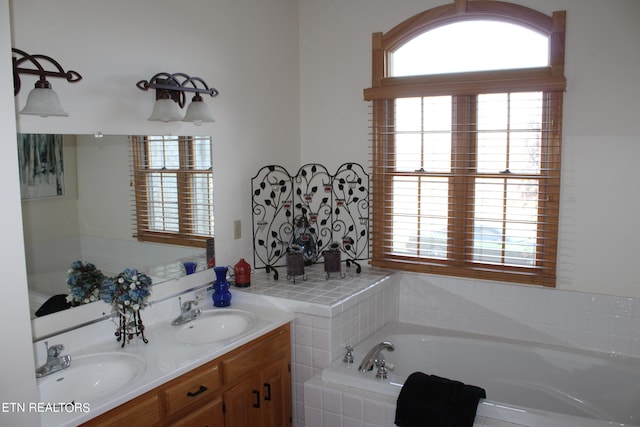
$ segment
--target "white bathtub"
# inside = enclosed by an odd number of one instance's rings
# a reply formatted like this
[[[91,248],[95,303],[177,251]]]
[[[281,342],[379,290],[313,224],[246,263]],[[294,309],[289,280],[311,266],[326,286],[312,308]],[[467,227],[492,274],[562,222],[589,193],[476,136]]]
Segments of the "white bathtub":
[[[323,371],[321,377],[324,381],[397,397],[405,378],[413,372],[420,371],[482,387],[486,390],[487,398],[480,401],[476,415],[533,427],[561,427],[640,426],[640,359],[600,354],[569,349],[462,333],[407,324],[395,323],[386,326],[354,348],[355,361],[351,366],[343,363],[341,358]],[[384,351],[385,359],[395,368],[387,380],[375,380],[375,371],[360,373],[357,368],[365,354],[374,344],[388,340],[395,345],[395,352]]]

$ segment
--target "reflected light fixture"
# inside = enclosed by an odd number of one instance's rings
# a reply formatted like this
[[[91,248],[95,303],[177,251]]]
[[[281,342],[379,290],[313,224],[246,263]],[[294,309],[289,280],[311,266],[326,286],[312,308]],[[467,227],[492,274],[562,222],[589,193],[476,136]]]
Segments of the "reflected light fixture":
[[[71,70],[65,71],[56,60],[48,56],[39,54],[31,55],[19,49],[12,48],[12,54],[14,86],[14,96],[18,94],[21,88],[20,74],[29,74],[39,76],[39,80],[35,83],[35,87],[28,95],[25,107],[18,113],[29,115],[37,115],[42,117],[55,116],[68,116],[61,106],[58,96],[53,90],[47,78],[48,77],[64,78],[69,82],[76,82],[81,80],[82,76],[78,73]],[[46,60],[55,71],[46,70],[43,65]],[[30,68],[24,67],[30,64]]]
[[[217,96],[219,92],[215,89],[210,87],[200,77],[192,77],[183,73],[177,73],[171,74],[163,72],[155,75],[149,80],[143,80],[135,84],[140,90],[156,89],[156,101],[151,115],[147,120],[152,121],[161,121],[165,122],[178,121],[193,122],[196,126],[206,122],[213,122],[214,120],[207,106],[204,102],[201,94],[205,93],[213,97]],[[184,92],[191,92],[196,93],[187,109],[184,119],[177,107],[184,108],[186,96]]]

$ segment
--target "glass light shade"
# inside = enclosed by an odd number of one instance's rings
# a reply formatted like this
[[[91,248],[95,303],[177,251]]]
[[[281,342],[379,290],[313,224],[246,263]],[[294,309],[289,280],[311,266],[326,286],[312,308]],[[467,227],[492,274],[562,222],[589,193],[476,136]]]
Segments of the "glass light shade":
[[[196,126],[201,124],[204,122],[213,122],[214,120],[207,105],[202,101],[202,98],[199,100],[194,99],[189,105],[185,116],[183,121],[188,122],[193,122]]]
[[[180,113],[178,109],[177,103],[170,99],[157,99],[154,105],[153,111],[151,115],[148,119],[150,121],[161,121],[166,122],[175,121],[179,121],[184,120]]]
[[[31,115],[37,115],[42,117],[53,116],[69,116],[62,108],[57,94],[50,88],[43,88],[35,87],[28,95],[25,107],[20,112],[20,114]]]

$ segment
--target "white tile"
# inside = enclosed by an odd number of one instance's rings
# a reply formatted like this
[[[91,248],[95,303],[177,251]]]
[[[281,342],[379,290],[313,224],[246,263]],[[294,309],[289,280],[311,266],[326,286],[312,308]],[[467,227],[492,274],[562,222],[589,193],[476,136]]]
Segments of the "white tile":
[[[385,420],[385,410],[384,405],[377,401],[372,400],[368,399],[363,399],[364,420],[365,422],[377,425]]]
[[[294,324],[297,326],[307,326],[311,327],[312,325],[313,320],[312,320],[314,316],[303,314],[298,314],[295,320]]]
[[[323,369],[330,365],[332,361],[331,354],[330,352],[325,350],[315,349],[312,354],[312,359],[313,363],[312,365],[314,368]]]
[[[304,421],[305,423],[305,427],[323,427],[323,415],[321,409],[312,408],[305,405],[305,417]]]
[[[310,383],[309,381],[304,384],[304,395],[305,405],[318,409],[321,409],[323,404],[322,398],[323,396],[323,391],[322,387],[317,386]]]
[[[342,414],[343,410],[342,403],[342,392],[340,391],[329,388],[323,388],[322,393],[322,404],[323,410],[331,412],[338,414]]]
[[[576,310],[584,312],[589,312],[593,298],[591,294],[586,293],[574,292],[569,300],[569,310]]]
[[[363,409],[363,398],[347,393],[343,393],[343,400],[342,404],[343,408],[343,414],[347,417],[351,417],[357,419],[362,420],[364,416]]]
[[[610,337],[607,333],[595,332],[587,332],[588,340],[588,345],[587,349],[594,351],[605,352],[610,352]]]
[[[312,348],[308,346],[300,345],[296,344],[294,347],[295,355],[295,363],[309,366],[313,366],[312,353]]]
[[[363,420],[360,418],[355,418],[343,417],[343,427],[364,427]]]
[[[628,335],[618,336],[620,335],[610,335],[610,352],[623,355],[632,355],[632,338]]]
[[[324,412],[323,415],[323,427],[343,427],[342,419],[342,415],[336,414],[329,412]]]
[[[314,376],[314,372],[312,367],[307,366],[298,364],[297,364],[295,365],[294,366],[294,373],[296,380],[303,383],[310,379]]]
[[[295,343],[297,344],[307,346],[312,346],[313,335],[312,332],[313,331],[311,327],[299,325],[294,325]]]
[[[589,311],[597,313],[608,314],[612,313],[615,309],[614,298],[608,295],[604,295],[594,294],[592,297],[590,306]]]
[[[588,316],[588,321],[587,328],[589,332],[606,334],[610,333],[612,316],[605,314],[597,312],[590,312]]]
[[[331,344],[330,333],[328,330],[318,329],[313,328],[312,333],[312,345],[314,349],[330,350]]]
[[[626,315],[614,315],[611,320],[611,326],[610,333],[618,335],[625,335],[632,336],[633,330],[634,318]]]

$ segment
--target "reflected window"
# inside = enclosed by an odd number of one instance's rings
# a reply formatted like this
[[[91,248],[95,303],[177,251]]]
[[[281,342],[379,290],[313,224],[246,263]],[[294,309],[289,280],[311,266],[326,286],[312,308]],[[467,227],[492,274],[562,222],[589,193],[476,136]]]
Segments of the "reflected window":
[[[211,137],[189,136],[147,136],[145,137],[133,137],[133,170],[135,193],[135,212],[137,240],[199,247],[206,247],[206,240],[214,235],[213,190]]]

